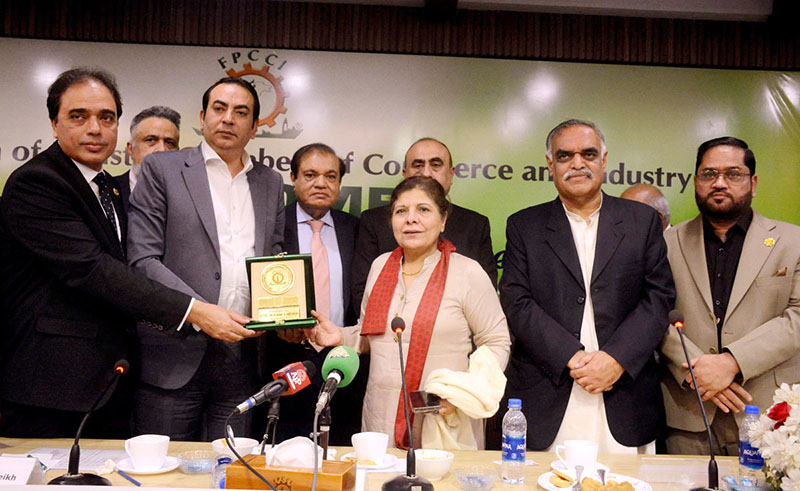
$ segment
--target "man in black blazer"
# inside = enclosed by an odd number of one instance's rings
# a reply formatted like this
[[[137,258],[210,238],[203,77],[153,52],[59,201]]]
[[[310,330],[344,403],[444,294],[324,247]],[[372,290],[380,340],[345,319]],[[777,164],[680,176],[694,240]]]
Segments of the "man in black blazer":
[[[602,133],[591,123],[572,119],[557,126],[547,137],[547,163],[559,196],[554,201],[522,210],[508,218],[504,272],[500,285],[501,301],[515,340],[507,372],[506,398],[520,398],[528,421],[527,448],[543,451],[568,439],[588,439],[600,442],[600,453],[654,451],[654,440],[665,419],[654,354],[668,326],[667,315],[674,301],[674,288],[659,218],[652,207],[608,196],[601,191],[607,154]]]
[[[382,253],[392,251],[398,246],[392,231],[390,219],[390,207],[386,205],[362,212],[359,233],[353,266],[353,299],[355,311],[360,311],[361,304],[368,274],[373,261]],[[485,216],[465,208],[453,204],[448,215],[447,222],[443,236],[455,245],[457,252],[479,262],[495,285],[497,282],[497,269],[492,248],[489,219]],[[450,151],[445,144],[435,139],[425,137],[412,144],[405,155],[403,173],[404,178],[420,175],[436,179],[448,194],[451,187],[455,171]]]
[[[248,320],[165,287],[138,274],[125,264],[124,233],[126,223],[119,196],[102,164],[115,149],[121,98],[112,75],[99,70],[73,69],[61,74],[48,90],[47,106],[56,142],[10,175],[0,201],[0,287],[2,291],[2,324],[0,352],[0,435],[14,437],[70,437],[76,433],[80,420],[109,381],[116,361],[129,355],[135,318],[147,321],[153,329],[174,332],[184,319],[194,322],[211,335],[229,340],[253,335],[239,324]],[[104,399],[83,435],[98,438],[121,438],[130,433],[128,392],[119,390]]]
[[[320,233],[328,257],[330,285],[329,300],[331,319],[339,326],[354,325],[358,318],[351,301],[351,274],[354,247],[358,232],[359,218],[333,208],[337,201],[343,175],[346,171],[345,164],[327,144],[313,143],[296,150],[291,161],[291,177],[297,201],[287,206],[284,239],[285,252],[290,254],[311,253],[313,232],[308,220],[321,220],[324,224]],[[274,333],[268,333],[266,343],[270,368],[274,371],[291,362],[308,360],[314,363],[319,372],[312,378],[312,386],[290,397],[282,398],[278,434],[279,441],[296,436],[308,436],[312,429],[314,406],[323,381],[319,371],[330,348],[318,349],[307,342],[298,344],[281,339]],[[358,377],[349,386],[338,391],[331,405],[332,417],[331,444],[350,445],[350,435],[360,431],[361,413],[367,370],[360,369]]]
[[[163,106],[152,106],[138,113],[133,119],[130,126],[130,139],[126,145],[126,150],[133,160],[130,170],[113,178],[120,193],[124,214],[128,213],[130,195],[134,188],[140,175],[142,162],[147,155],[158,152],[178,150],[180,135],[180,114],[171,108]]]

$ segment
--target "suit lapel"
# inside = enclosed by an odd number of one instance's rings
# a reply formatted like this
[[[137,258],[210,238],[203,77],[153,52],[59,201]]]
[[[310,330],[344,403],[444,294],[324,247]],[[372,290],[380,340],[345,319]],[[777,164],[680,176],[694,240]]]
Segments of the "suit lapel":
[[[285,207],[285,219],[284,242],[284,247],[286,253],[293,254],[299,254],[299,248],[297,216],[297,203],[294,202]]]
[[[266,248],[266,243],[269,237],[266,237],[267,207],[267,188],[265,180],[265,176],[259,164],[254,164],[253,169],[247,173],[247,178],[254,212],[255,224],[254,230],[255,236],[255,256],[263,256],[267,253]]]
[[[213,245],[217,261],[220,262],[220,251],[214,211],[205,163],[199,145],[192,152],[184,164],[182,172],[187,191],[195,207],[205,231]]]
[[[599,276],[614,254],[621,241],[624,236],[623,221],[623,217],[618,208],[615,199],[608,196],[603,193],[603,202],[599,217],[598,229],[595,250],[595,256],[592,268],[592,283]]]
[[[570,226],[560,199],[556,198],[551,204],[550,214],[546,228],[547,229],[545,240],[555,254],[578,283],[585,288],[581,269]]]
[[[780,237],[775,228],[775,224],[753,210],[753,219],[746,235],[727,308],[725,317],[727,320],[743,298],[745,294],[750,287],[769,256],[774,249]],[[766,246],[767,239],[772,239],[773,246]]]
[[[678,241],[680,248],[680,252],[687,265],[692,278],[697,289],[701,294],[709,313],[713,316],[713,309],[705,250],[703,231],[702,216],[699,215],[684,227],[678,229]]]

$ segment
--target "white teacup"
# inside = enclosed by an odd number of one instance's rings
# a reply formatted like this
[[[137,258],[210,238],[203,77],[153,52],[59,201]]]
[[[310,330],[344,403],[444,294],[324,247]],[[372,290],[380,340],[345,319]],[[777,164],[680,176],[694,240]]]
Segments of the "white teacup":
[[[377,432],[362,432],[352,435],[351,440],[357,458],[359,462],[370,461],[378,465],[383,462],[387,451],[388,441],[388,434]]]
[[[587,440],[565,440],[562,445],[557,445],[555,451],[558,458],[567,469],[574,469],[576,465],[581,465],[585,468],[593,467],[597,462],[598,450],[598,443]]]
[[[137,471],[148,472],[155,471],[161,469],[166,458],[170,437],[166,435],[148,434],[144,434],[129,439],[125,441],[125,449],[129,456],[134,467]]]

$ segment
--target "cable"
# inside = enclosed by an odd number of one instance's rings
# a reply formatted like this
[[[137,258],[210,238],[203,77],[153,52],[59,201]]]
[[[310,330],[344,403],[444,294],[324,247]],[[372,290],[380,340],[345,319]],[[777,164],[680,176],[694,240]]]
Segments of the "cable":
[[[262,475],[252,467],[249,463],[245,461],[235,448],[235,443],[231,437],[232,433],[229,423],[230,418],[235,414],[235,412],[231,412],[226,419],[225,424],[226,431],[225,432],[225,439],[231,451],[242,464],[252,473],[262,481],[273,491],[277,491],[275,487]]]
[[[313,429],[312,433],[313,437],[313,461],[314,465],[313,470],[313,475],[311,491],[316,491],[316,487],[318,475],[319,468],[318,467],[318,453],[317,449],[318,447],[317,443],[318,435],[318,423],[319,413],[315,412],[313,424]]]

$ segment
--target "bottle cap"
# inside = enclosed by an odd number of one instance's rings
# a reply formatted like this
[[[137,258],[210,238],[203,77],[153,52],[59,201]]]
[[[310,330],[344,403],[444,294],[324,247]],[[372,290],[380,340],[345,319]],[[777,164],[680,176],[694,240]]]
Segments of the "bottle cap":
[[[758,415],[759,413],[759,406],[755,405],[746,405],[745,410],[745,414],[753,414]]]
[[[522,404],[520,399],[516,398],[513,398],[508,400],[508,408],[511,409],[521,409]]]

